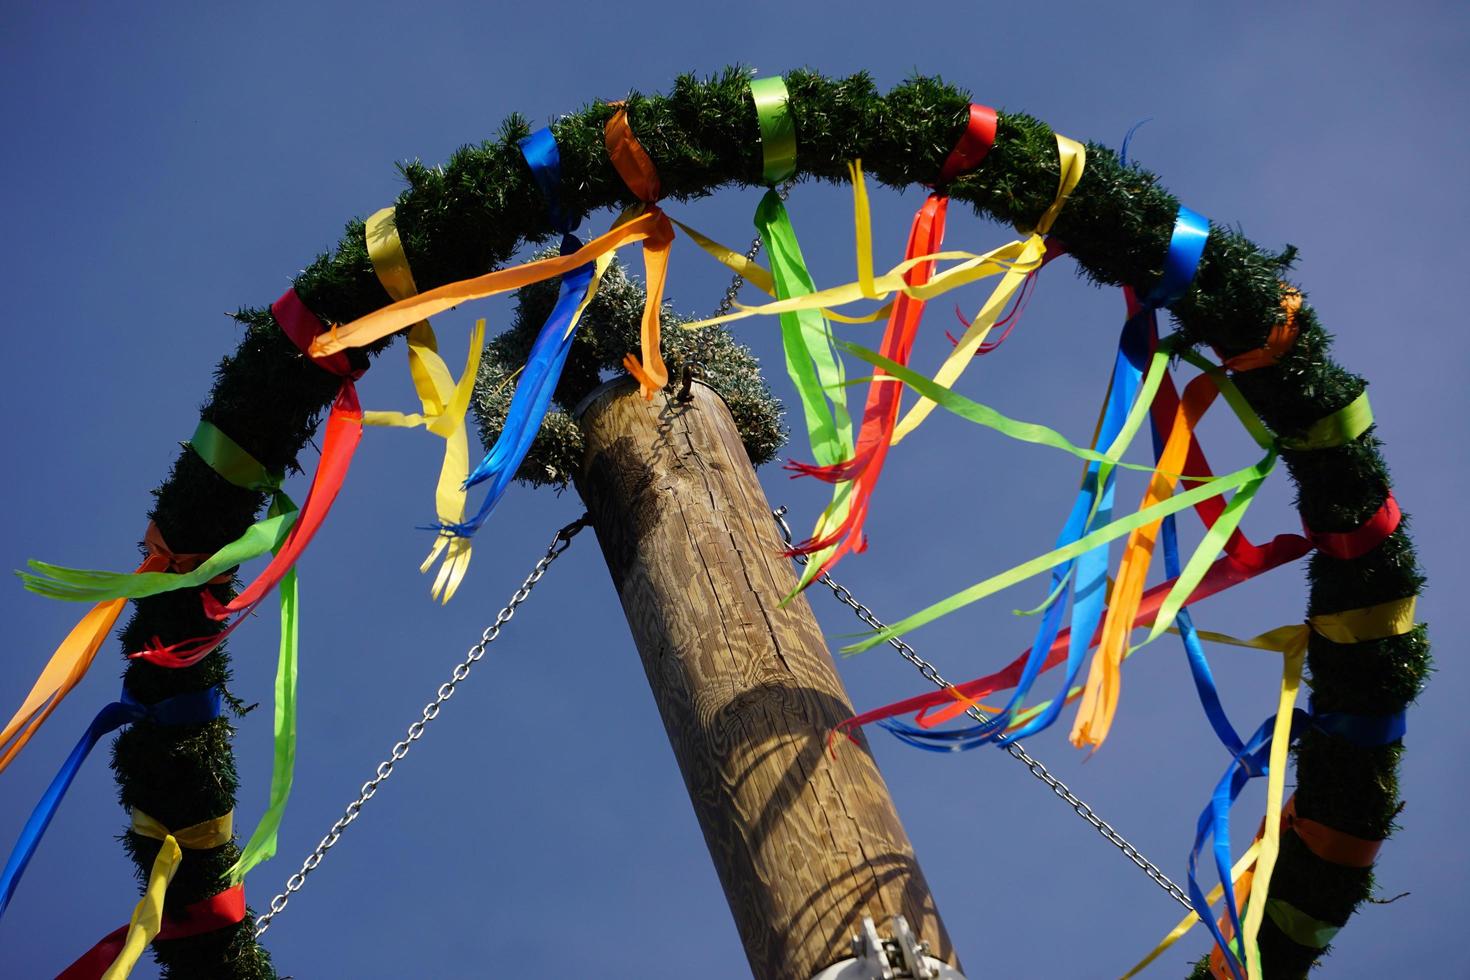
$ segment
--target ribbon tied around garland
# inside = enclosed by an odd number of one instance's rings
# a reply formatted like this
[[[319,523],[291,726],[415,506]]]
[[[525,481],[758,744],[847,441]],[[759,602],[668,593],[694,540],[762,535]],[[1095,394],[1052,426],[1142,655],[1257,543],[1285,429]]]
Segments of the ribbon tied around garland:
[[[555,393],[584,311],[594,298],[602,276],[614,257],[611,250],[563,275],[554,307],[538,332],[519,377],[500,434],[483,459],[464,480],[464,488],[487,482],[487,493],[476,514],[467,521],[439,524],[440,534],[465,540],[482,526],[504,494],[534,442]],[[562,233],[561,256],[577,254],[585,246],[573,233],[577,222],[566,217],[560,203],[561,166],[558,147],[550,128],[543,128],[520,141],[519,147],[545,200],[554,228]],[[654,351],[658,347],[655,322]]]
[[[847,551],[860,552],[866,548],[863,531],[865,519],[897,425],[902,387],[885,381],[885,370],[878,366],[869,388],[856,448],[840,462],[821,464],[788,463],[786,467],[800,475],[815,477],[838,485],[834,512],[824,515],[811,539],[792,549],[791,553],[815,555],[802,571],[798,591],[828,571]],[[964,133],[943,164],[935,189],[914,216],[904,257],[906,262],[941,251],[949,199],[947,188],[953,180],[980,165],[994,144],[997,122],[995,109],[971,104]],[[926,303],[902,293],[895,298],[878,353],[897,364],[907,365]],[[903,275],[907,284],[921,285],[929,281],[934,269],[933,261],[916,264]],[[820,315],[810,310],[786,316]],[[830,331],[824,349],[831,351]]]
[[[118,701],[107,704],[99,711],[62,765],[30,815],[0,874],[0,917],[4,913],[17,886],[67,791],[92,749],[103,736],[125,725],[142,722],[171,726],[199,726],[218,718],[222,712],[223,698],[218,686],[189,692],[148,705],[141,703],[124,687]]]

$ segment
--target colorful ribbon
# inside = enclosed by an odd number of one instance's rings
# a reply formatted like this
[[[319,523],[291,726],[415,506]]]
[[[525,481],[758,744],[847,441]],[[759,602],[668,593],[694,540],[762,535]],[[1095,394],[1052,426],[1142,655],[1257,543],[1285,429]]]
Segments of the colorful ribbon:
[[[1374,550],[1398,529],[1402,519],[1402,514],[1393,494],[1389,491],[1379,509],[1359,527],[1347,532],[1316,532],[1303,525],[1304,533],[1317,549],[1328,556],[1341,560],[1351,560],[1359,558]]]
[[[834,348],[831,328],[821,309],[811,308],[782,313],[779,320],[786,370],[796,389],[812,454],[820,465],[834,465],[849,457],[853,450],[852,423],[846,401],[844,367]],[[749,86],[761,134],[763,180],[769,186],[755,210],[755,225],[768,253],[773,290],[779,299],[805,296],[816,290],[777,184],[793,175],[796,168],[796,137],[787,88],[781,76],[753,79]],[[798,591],[835,561],[840,554],[836,540],[824,532],[824,528],[848,523],[856,505],[852,486],[838,485],[810,537],[792,551],[813,556],[794,591]]]
[[[124,688],[119,700],[105,706],[92,721],[34,808],[0,874],[0,916],[2,916],[18,884],[67,791],[91,750],[102,736],[125,725],[142,721],[168,726],[201,725],[220,716],[224,699],[218,687],[178,695],[150,705],[141,704]]]
[[[1374,423],[1366,389],[1348,404],[1314,423],[1300,434],[1280,437],[1283,448],[1295,451],[1308,451],[1339,447],[1356,440]]]
[[[143,895],[134,910],[119,952],[104,974],[101,980],[123,980],[130,975],[142,954],[162,929],[166,891],[182,862],[182,848],[201,850],[213,849],[229,843],[232,838],[233,811],[173,832],[153,818],[135,808],[132,812],[132,833],[161,841],[161,846],[150,871]]]
[[[421,414],[369,411],[364,413],[363,424],[409,428],[421,426],[445,440],[445,451],[435,492],[436,512],[440,525],[454,524],[464,520],[466,497],[463,485],[470,469],[466,418],[484,344],[484,322],[478,321],[471,335],[466,366],[457,383],[438,351],[437,339],[427,319],[410,326],[407,336],[408,360],[411,377],[423,410]],[[390,298],[397,301],[417,294],[417,288],[396,227],[396,207],[387,207],[373,214],[365,224],[365,239],[375,273]],[[444,560],[431,587],[431,596],[445,604],[454,596],[469,567],[473,548],[469,538],[440,533],[419,571],[427,572],[442,555]]]
[[[1225,359],[1223,365],[1228,371],[1245,372],[1275,365],[1294,344],[1299,332],[1297,317],[1303,301],[1300,291],[1283,283],[1283,291],[1281,303],[1283,314],[1281,321],[1271,326],[1266,343],[1262,347]]]
[[[246,909],[243,886],[238,884],[209,898],[189,905],[163,917],[153,941],[171,941],[209,933],[235,925],[245,919]],[[56,980],[102,980],[123,949],[131,926],[123,926],[110,933],[59,975]]]
[[[670,249],[674,236],[672,224],[656,203],[661,195],[661,184],[654,164],[631,130],[625,106],[615,102],[616,110],[605,126],[605,143],[610,160],[627,187],[644,205],[642,213],[653,218],[652,232],[643,240],[646,298],[641,324],[641,361],[630,354],[625,356],[624,367],[639,383],[642,396],[648,401],[668,383],[668,374],[660,351],[660,318]]]
[[[880,366],[869,388],[856,448],[851,457],[831,466],[789,463],[786,469],[834,483],[848,483],[846,514],[835,526],[819,527],[813,538],[792,550],[796,554],[825,553],[822,562],[808,562],[797,589],[830,570],[846,552],[864,550],[863,524],[897,424],[901,386],[883,383],[884,371]],[[971,105],[967,128],[943,165],[937,187],[914,216],[904,260],[911,260],[941,250],[948,202],[947,185],[956,177],[981,163],[995,141],[996,113],[992,108]],[[907,365],[926,303],[901,294],[896,299],[878,352],[895,363]],[[923,263],[905,273],[906,282],[918,286],[928,281],[933,271],[933,263]]]
[[[505,493],[538,434],[570,352],[582,314],[595,295],[603,272],[613,259],[610,252],[563,275],[554,307],[537,335],[519,377],[502,429],[494,445],[465,480],[465,487],[488,482],[488,491],[476,514],[467,521],[440,524],[439,531],[459,540],[470,537],[482,526]],[[562,232],[561,254],[574,254],[584,247],[572,233],[576,223],[565,219],[560,204],[560,154],[549,127],[523,138],[519,147],[546,199],[555,227]]]

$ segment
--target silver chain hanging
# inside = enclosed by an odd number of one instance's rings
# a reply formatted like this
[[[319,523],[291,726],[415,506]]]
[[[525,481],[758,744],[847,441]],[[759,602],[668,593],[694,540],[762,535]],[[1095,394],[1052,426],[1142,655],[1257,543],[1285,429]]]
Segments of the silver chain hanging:
[[[472,666],[485,656],[487,646],[499,637],[501,630],[513,617],[518,606],[525,601],[550,566],[570,545],[571,541],[589,522],[586,514],[559,530],[545,553],[489,627],[484,630],[478,642],[470,648],[464,660],[453,668],[451,679],[439,687],[436,698],[422,709],[422,718],[408,727],[405,739],[393,745],[389,758],[378,765],[375,777],[363,784],[358,795],[302,864],[301,869],[287,880],[284,891],[272,899],[267,912],[256,918],[254,937],[258,940],[270,926],[273,919],[288,906],[290,896],[302,888],[309,874],[317,868],[328,851],[337,843],[345,829],[357,819],[365,803],[373,797],[382,783],[392,775],[395,765],[406,756],[412,744],[421,738],[427,727],[438,715],[442,706],[453,696],[459,683],[468,677]]]
[[[1042,763],[1031,756],[1017,741],[1007,741],[1000,747],[1010,756],[1025,765],[1030,772],[1047,786],[1157,884],[1172,898],[1191,912],[1195,910],[1185,891],[1094,811],[1092,807],[1078,797]],[[877,618],[869,608],[855,599],[851,592],[824,573],[817,581],[829,588],[837,599],[850,607],[862,622],[875,631],[887,630],[887,625]],[[895,636],[885,641],[919,670],[921,675],[940,688],[951,687],[934,666],[921,657],[910,645]],[[787,508],[783,506],[772,512],[786,543],[792,544],[791,530],[785,519]],[[972,706],[965,713],[980,723],[991,722],[989,716]],[[795,555],[795,562],[805,566],[809,559],[804,555]]]

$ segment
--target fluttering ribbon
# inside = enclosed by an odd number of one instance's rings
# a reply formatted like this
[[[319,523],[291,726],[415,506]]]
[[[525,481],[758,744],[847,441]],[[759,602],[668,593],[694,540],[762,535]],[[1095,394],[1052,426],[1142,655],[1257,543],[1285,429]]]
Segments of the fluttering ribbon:
[[[245,918],[246,908],[243,884],[237,884],[213,896],[161,917],[160,928],[153,938],[155,942],[179,940],[220,930],[237,924]],[[130,931],[130,925],[125,925],[110,933],[58,975],[57,980],[103,980],[123,949]]]
[[[792,549],[797,555],[823,551],[823,560],[807,562],[797,589],[830,570],[845,553],[864,550],[863,525],[890,445],[900,406],[901,386],[883,383],[884,369],[879,367],[869,389],[855,449],[851,457],[829,466],[788,462],[787,469],[833,483],[847,484],[845,517],[834,525],[820,524],[812,539]],[[994,142],[997,122],[995,109],[971,104],[965,132],[944,163],[935,187],[913,218],[904,260],[909,260],[940,251],[942,247],[948,202],[948,185],[957,177],[981,164]],[[907,364],[926,303],[901,294],[895,300],[878,353],[898,364]],[[910,268],[905,277],[910,284],[924,284],[934,272],[932,262]]]
[[[779,320],[786,371],[795,386],[813,458],[821,465],[836,465],[853,452],[852,422],[846,402],[844,367],[834,348],[831,327],[820,308],[810,308],[781,313]],[[758,203],[754,219],[768,256],[775,295],[782,300],[813,294],[816,286],[808,270],[793,226],[777,185],[796,171],[796,133],[787,90],[781,76],[753,79],[749,86],[759,124],[763,164],[762,175],[768,189]],[[797,592],[840,554],[835,539],[816,545],[825,527],[846,523],[856,503],[851,485],[838,485],[818,521],[812,536],[793,550],[813,557],[797,585]]]
[[[470,337],[468,358],[463,373],[457,383],[439,352],[437,338],[428,320],[422,320],[410,327],[407,334],[408,362],[414,388],[423,409],[420,414],[368,411],[363,416],[364,425],[410,428],[421,426],[446,442],[435,494],[436,514],[442,526],[464,521],[466,496],[463,485],[470,469],[466,418],[484,344],[484,321],[478,321]],[[380,283],[393,301],[416,295],[417,289],[396,225],[396,207],[379,210],[367,219],[364,230],[369,256]],[[431,587],[431,597],[446,603],[453,597],[466,573],[473,553],[470,538],[440,532],[419,571],[427,572],[442,555],[443,561]]]
[[[501,431],[494,445],[465,480],[466,487],[487,483],[487,492],[476,514],[467,521],[440,524],[440,534],[466,540],[484,524],[512,481],[535,440],[551,402],[574,341],[581,316],[596,293],[602,274],[613,259],[610,251],[562,276],[556,303],[536,336],[518,380]],[[573,232],[578,222],[566,218],[560,203],[561,168],[558,146],[549,128],[540,129],[519,142],[520,149],[546,202],[555,229],[562,233],[561,254],[573,254],[584,248]]]
[[[1070,736],[1073,746],[1097,749],[1105,739],[1115,714],[1121,687],[1121,665],[1145,582],[1157,534],[1165,524],[1166,544],[1175,544],[1173,519],[1172,514],[1131,531],[1117,574],[1117,583],[1107,604],[1101,643],[1093,657],[1081,705]],[[1196,274],[1209,233],[1209,221],[1183,205],[1176,216],[1160,282],[1135,305],[1130,302],[1129,321],[1140,321],[1151,346],[1157,346],[1157,310],[1174,304],[1185,295]],[[1171,496],[1177,480],[1171,475],[1188,463],[1190,447],[1195,446],[1194,427],[1220,391],[1207,374],[1190,381],[1166,436],[1154,425],[1156,468],[1140,509]],[[1177,551],[1173,551],[1169,576],[1177,580],[1180,576]],[[1182,628],[1188,649],[1192,624],[1186,611]],[[1209,553],[1212,560],[1218,549]]]
[[[182,848],[205,850],[221,847],[233,838],[233,812],[173,831],[135,807],[132,812],[132,833],[161,841],[159,851],[150,870],[143,896],[136,905],[118,954],[102,976],[102,980],[125,980],[131,973],[143,952],[163,928],[164,908],[167,889],[182,862]]]
[[[1259,462],[1213,479],[1091,531],[1078,540],[988,578],[956,594],[935,603],[842,650],[846,652],[860,652],[992,594],[1027,577],[1052,568],[1103,543],[1114,540],[1158,518],[1196,505],[1201,501],[1251,485],[1256,486],[1274,469],[1276,454],[1272,447]],[[1121,435],[1130,436],[1141,423],[1173,349],[1170,344],[1161,344]],[[926,380],[891,363],[884,366],[917,391],[949,407],[968,401],[950,391],[946,394]],[[1209,554],[1202,563],[1198,550],[1166,601],[1166,611],[1173,616],[1167,606],[1180,604],[1209,568]],[[1167,628],[1167,617],[1163,626],[1156,622],[1154,628],[1160,632]],[[859,352],[859,356],[876,356]]]
[[[2,916],[18,884],[67,791],[93,747],[105,735],[125,725],[143,721],[166,726],[197,726],[219,718],[224,699],[218,686],[185,693],[148,705],[138,702],[125,687],[119,699],[103,707],[90,724],[43,794],[27,821],[0,874],[0,916]]]
[[[1283,653],[1283,681],[1277,715],[1262,725],[1232,761],[1217,787],[1211,804],[1202,812],[1189,862],[1189,895],[1215,939],[1225,965],[1236,980],[1245,976],[1260,980],[1260,964],[1256,939],[1267,903],[1263,901],[1246,906],[1242,924],[1241,904],[1226,884],[1227,908],[1234,935],[1241,937],[1244,965],[1209,914],[1196,878],[1196,860],[1206,837],[1213,837],[1215,862],[1222,882],[1230,881],[1229,809],[1246,781],[1258,775],[1268,775],[1266,820],[1251,888],[1259,895],[1266,895],[1279,850],[1287,753],[1291,735],[1308,723],[1329,734],[1353,739],[1356,744],[1387,744],[1402,737],[1404,730],[1402,715],[1368,717],[1308,712],[1292,711],[1308,641],[1312,632],[1338,643],[1366,642],[1409,632],[1414,627],[1414,596],[1370,607],[1312,615],[1305,625],[1282,627],[1247,641],[1200,630],[1201,639]]]
[[[362,411],[353,382],[363,371],[353,368],[344,353],[313,356],[318,366],[342,377],[342,383],[324,427],[320,461],[302,510],[265,569],[228,603],[219,602],[207,590],[201,594],[207,616],[220,621],[237,614],[236,619],[218,633],[165,645],[157,640],[131,656],[161,666],[175,668],[191,666],[209,654],[253,612],[276,585],[283,582],[324,521],[344,481],[362,432]],[[321,325],[292,288],[270,308],[282,331],[305,353]]]
[[[952,387],[970,363],[1000,316],[1033,271],[1041,266],[1047,251],[1045,239],[1063,208],[1080,181],[1085,168],[1086,150],[1082,144],[1055,133],[1059,162],[1059,182],[1056,197],[1019,246],[1014,264],[1004,272],[1002,279],[933,377],[936,384],[946,388]],[[932,400],[922,399],[896,424],[891,441],[896,444],[916,428],[936,407]]]
[[[605,126],[605,142],[608,155],[615,169],[633,195],[644,204],[642,213],[653,218],[652,231],[642,242],[645,274],[645,304],[641,324],[641,360],[628,353],[623,360],[624,367],[639,383],[642,396],[648,401],[668,383],[668,374],[660,351],[660,318],[670,249],[674,236],[672,224],[656,203],[661,196],[661,183],[653,162],[632,131],[625,106],[615,102],[616,110]]]
[[[1003,276],[933,379],[940,388],[949,389],[974,358],[974,354],[1025,281],[1046,259],[1048,248],[1044,237],[1080,180],[1085,162],[1085,146],[1056,134],[1060,165],[1058,195],[1026,239],[1015,241],[980,255],[963,251],[944,251],[904,260],[880,277],[872,275],[871,232],[866,226],[866,208],[860,166],[852,165],[858,252],[858,281],[758,305],[734,304],[736,309],[729,313],[684,324],[689,330],[757,315],[776,315],[805,310],[824,310],[831,319],[830,308],[900,294],[915,300],[928,300],[963,285],[994,275]],[[933,410],[933,399],[922,398],[896,426],[892,442],[898,443]],[[951,260],[958,261],[954,266],[935,272],[923,283],[908,281],[907,275],[913,268]]]

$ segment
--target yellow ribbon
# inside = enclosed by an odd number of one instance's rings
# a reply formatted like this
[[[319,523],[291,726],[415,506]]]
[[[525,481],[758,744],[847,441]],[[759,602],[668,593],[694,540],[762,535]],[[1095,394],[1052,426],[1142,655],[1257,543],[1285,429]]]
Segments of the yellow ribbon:
[[[466,492],[462,487],[470,469],[466,417],[484,343],[484,320],[476,321],[465,369],[457,383],[438,351],[436,336],[428,320],[419,320],[408,329],[408,355],[411,377],[422,407],[422,414],[381,411],[364,412],[364,425],[411,428],[422,426],[445,440],[445,451],[435,495],[437,516],[443,524],[457,524],[465,520]],[[376,211],[365,223],[365,235],[370,259],[381,284],[392,299],[398,302],[417,295],[417,289],[396,226],[393,206]],[[440,532],[419,571],[426,573],[443,554],[444,559],[430,591],[433,597],[446,604],[456,592],[467,571],[472,555],[472,539]]]
[[[1157,946],[1120,978],[1120,980],[1129,980],[1153,962],[1193,928],[1204,915],[1214,914],[1207,909],[1199,913],[1189,913],[1161,940]],[[1257,859],[1260,843],[1255,841],[1230,871],[1232,879],[1238,889],[1243,875],[1248,871]],[[1212,906],[1223,897],[1223,884],[1218,884],[1206,895],[1206,901]]]
[[[1309,622],[1313,630],[1334,643],[1350,644],[1382,639],[1410,632],[1414,627],[1417,596],[1411,596],[1367,607],[1311,617]]]
[[[749,306],[737,302],[730,313],[684,324],[688,330],[756,315],[772,315],[815,307],[831,318],[847,322],[868,322],[885,313],[887,308],[857,319],[834,315],[829,308],[902,293],[914,299],[926,301],[951,290],[994,275],[1003,276],[966,331],[933,379],[936,383],[950,389],[969,364],[1008,304],[1045,256],[1045,236],[1078,183],[1085,166],[1085,146],[1062,135],[1056,137],[1061,164],[1058,195],[1029,236],[982,254],[960,251],[945,251],[906,260],[882,275],[873,275],[866,189],[860,164],[850,164],[854,199],[854,218],[858,281],[775,302]],[[752,264],[728,249],[700,236],[694,240],[709,253],[768,293],[760,272],[750,273]],[[892,441],[895,445],[924,420],[937,404],[922,398],[896,426]],[[905,273],[920,264],[951,260],[959,263],[934,275],[927,282],[915,285],[906,281]]]
[[[1007,306],[1030,274],[1039,268],[1045,253],[1044,238],[1079,182],[1085,167],[1086,149],[1081,143],[1056,134],[1060,166],[1059,186],[1056,198],[1025,241],[1011,244],[1020,251],[1012,264],[934,377],[935,383],[949,389],[974,359],[975,354]],[[919,425],[936,407],[936,402],[922,398],[899,422],[892,437],[892,444],[896,445]]]
[[[132,832],[163,842],[152,866],[144,893],[133,912],[123,946],[117,957],[102,976],[102,980],[125,980],[131,973],[144,951],[161,930],[164,902],[167,889],[182,862],[181,846],[196,850],[212,849],[228,843],[233,838],[233,811],[172,833],[158,821],[140,810],[134,809],[132,813]]]
[[[1231,871],[1235,880],[1255,861],[1252,889],[1257,895],[1267,896],[1274,865],[1278,857],[1291,719],[1311,632],[1338,643],[1363,642],[1405,634],[1414,628],[1415,596],[1366,607],[1310,617],[1307,623],[1279,627],[1248,640],[1204,630],[1197,631],[1201,640],[1241,647],[1267,650],[1283,654],[1282,683],[1268,767],[1267,808],[1262,837]],[[1242,939],[1249,980],[1260,980],[1261,970],[1257,937],[1268,903],[1264,900],[1246,904]],[[1157,947],[1124,976],[1123,980],[1135,975],[1181,937],[1199,919],[1190,915],[1170,932]],[[1219,885],[1207,898],[1212,903],[1218,899],[1223,889]]]

